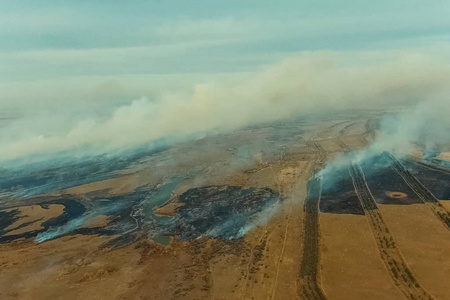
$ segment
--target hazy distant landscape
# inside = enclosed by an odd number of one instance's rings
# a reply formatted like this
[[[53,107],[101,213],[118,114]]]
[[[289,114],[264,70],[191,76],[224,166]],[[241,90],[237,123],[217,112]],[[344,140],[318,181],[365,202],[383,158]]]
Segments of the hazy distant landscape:
[[[0,299],[348,299],[450,299],[450,184],[450,129],[448,17],[450,6],[446,1],[320,2],[238,2],[216,3],[201,1],[130,2],[102,1],[63,3],[51,0],[40,3],[0,2],[0,204]]]

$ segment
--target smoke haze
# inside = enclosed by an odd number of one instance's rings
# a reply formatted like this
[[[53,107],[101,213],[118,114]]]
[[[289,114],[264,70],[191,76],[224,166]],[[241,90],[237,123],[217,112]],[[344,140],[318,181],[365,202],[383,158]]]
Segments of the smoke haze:
[[[445,131],[449,121],[445,114],[450,109],[445,94],[450,81],[450,65],[437,52],[420,50],[406,50],[402,51],[348,52],[321,51],[300,53],[255,73],[241,75],[242,80],[238,82],[224,79],[205,84],[195,84],[189,93],[186,82],[178,91],[156,93],[153,98],[145,97],[124,104],[124,100],[100,103],[102,115],[85,108],[78,111],[57,107],[52,111],[41,110],[38,114],[27,115],[3,126],[0,144],[0,159],[4,161],[22,159],[48,154],[93,155],[137,147],[144,144],[163,140],[173,142],[219,131],[224,131],[258,123],[279,120],[301,114],[332,110],[362,108],[396,109],[406,105],[412,112],[403,114],[397,118],[383,123],[385,133],[381,140],[377,140],[372,147],[399,150],[420,139],[428,147],[433,147],[440,141],[446,138]],[[113,99],[116,91],[112,88],[108,95]]]

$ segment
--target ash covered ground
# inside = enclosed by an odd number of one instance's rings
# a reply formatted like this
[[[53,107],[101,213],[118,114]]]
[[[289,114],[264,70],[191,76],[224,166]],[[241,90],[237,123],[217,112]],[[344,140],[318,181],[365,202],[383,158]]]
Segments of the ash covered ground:
[[[281,122],[265,124],[173,144],[162,144],[157,147],[145,147],[111,156],[105,155],[76,160],[60,159],[51,164],[33,163],[21,168],[3,168],[0,177],[0,286],[9,288],[0,290],[0,299],[57,299],[62,297],[99,299],[105,296],[112,299],[327,299],[330,294],[341,300],[350,291],[358,300],[370,291],[369,299],[398,299],[407,295],[444,299],[450,292],[445,282],[449,265],[441,261],[450,251],[450,245],[444,238],[449,228],[448,186],[450,170],[438,152],[431,155],[423,149],[423,155],[396,157],[395,153],[381,152],[374,155],[368,150],[379,132],[379,121],[383,112],[359,111],[293,119]],[[430,251],[429,244],[440,252],[435,255],[420,255]],[[408,215],[414,224],[401,223]],[[411,231],[432,233],[417,236]]]

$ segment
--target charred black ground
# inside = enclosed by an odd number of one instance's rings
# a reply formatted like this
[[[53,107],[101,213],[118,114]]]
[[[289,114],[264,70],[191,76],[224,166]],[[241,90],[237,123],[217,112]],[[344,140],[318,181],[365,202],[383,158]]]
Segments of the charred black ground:
[[[423,203],[414,193],[401,177],[390,167],[390,163],[382,155],[378,155],[366,160],[361,163],[361,167],[364,173],[368,185],[374,198],[378,204],[386,204],[405,205],[419,203]],[[403,193],[404,197],[400,197]]]
[[[450,182],[450,168],[447,171],[436,168],[432,165],[428,165],[424,163],[418,163],[414,161],[410,160],[401,160],[401,162],[417,179],[421,181],[424,186],[438,199],[443,200],[450,200],[450,187],[448,183]],[[444,169],[446,167],[442,166],[440,168]]]
[[[319,208],[321,212],[325,213],[344,214],[364,215],[364,211],[355,192],[352,180],[346,167],[344,168],[339,168],[325,174],[322,180],[322,191]]]
[[[64,206],[63,214],[41,222],[42,229],[30,231],[14,235],[10,235],[4,230],[20,218],[17,208],[1,211],[0,243],[6,243],[22,238],[36,238],[43,241],[73,234],[96,235],[120,235],[104,246],[111,246],[116,247],[131,243],[141,236],[146,235],[157,236],[161,234],[168,236],[175,236],[181,240],[192,240],[204,235],[208,235],[227,240],[240,237],[244,234],[262,218],[271,214],[271,209],[281,198],[279,194],[268,188],[244,188],[237,186],[210,186],[191,189],[180,195],[179,200],[183,205],[176,210],[173,217],[157,217],[152,215],[152,208],[160,206],[165,198],[170,195],[174,184],[167,184],[151,190],[139,189],[135,192],[127,195],[107,198],[91,199],[87,204],[85,200],[75,199],[59,199],[47,201],[43,200],[39,205],[45,209],[52,204],[59,204]],[[107,226],[83,228],[83,223],[93,217],[99,215],[107,216],[109,220]]]
[[[208,186],[188,190],[179,197],[179,202],[185,205],[177,208],[174,216],[162,231],[168,235],[176,235],[182,240],[188,240],[195,239],[203,235],[209,235],[221,238],[227,240],[240,237],[251,227],[258,223],[259,219],[271,214],[271,208],[281,199],[279,194],[268,188],[250,188],[244,189],[238,186]]]

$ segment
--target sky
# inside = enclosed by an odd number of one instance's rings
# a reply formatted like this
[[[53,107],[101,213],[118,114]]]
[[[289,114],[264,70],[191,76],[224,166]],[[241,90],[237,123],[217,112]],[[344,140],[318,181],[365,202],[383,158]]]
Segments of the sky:
[[[357,89],[356,95],[374,100],[373,95],[382,95],[386,100],[397,96],[401,99],[416,98],[405,88],[410,87],[419,97],[443,89],[448,79],[448,59],[450,24],[450,2],[446,0],[424,1],[411,0],[281,1],[213,1],[209,0],[85,1],[12,1],[0,0],[0,145],[12,146],[9,153],[21,153],[17,149],[32,149],[31,144],[40,146],[65,143],[68,133],[92,126],[108,141],[107,128],[117,128],[109,123],[118,118],[129,125],[117,115],[136,107],[166,113],[178,105],[191,107],[223,107],[214,114],[220,118],[233,111],[230,98],[237,98],[249,103],[248,111],[263,107],[262,116],[267,116],[272,98],[285,96],[287,105],[276,110],[279,118],[286,117],[293,106],[297,112],[308,110],[313,102],[324,106],[354,103],[351,81],[365,78],[370,81],[366,89],[363,81]],[[229,128],[230,124],[215,123],[205,116],[200,118],[207,129],[219,127]],[[304,73],[314,79],[308,91],[298,89],[296,85],[307,81]],[[246,120],[265,121],[248,113],[237,124],[246,125]],[[201,129],[198,125],[192,124],[190,133]],[[300,69],[292,71],[289,62]],[[305,97],[294,100],[294,93]],[[92,135],[85,143],[99,138]],[[269,96],[260,93],[265,87]],[[162,133],[151,135],[160,138]]]
[[[141,74],[213,73],[254,71],[262,65],[275,62],[287,54],[308,50],[367,50],[401,48],[448,41],[450,29],[450,4],[447,0],[425,1],[403,0],[383,1],[334,1],[330,0],[314,1],[209,1],[205,0],[151,1],[10,1],[0,0],[0,82],[24,81],[81,76],[97,76]]]

